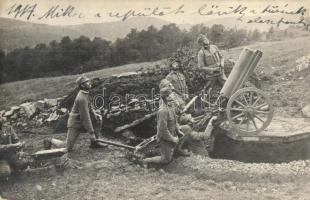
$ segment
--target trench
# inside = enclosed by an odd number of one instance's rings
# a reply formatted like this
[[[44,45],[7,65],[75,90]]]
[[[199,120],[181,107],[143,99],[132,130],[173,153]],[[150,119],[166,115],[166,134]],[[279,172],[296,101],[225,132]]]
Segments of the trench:
[[[281,163],[299,160],[310,160],[310,119],[300,118],[278,118],[273,120],[273,121],[266,130],[259,134],[255,135],[240,135],[230,130],[220,128],[214,129],[215,135],[212,150],[209,150],[210,157],[216,159],[222,159],[235,160],[248,163]],[[156,133],[156,126],[154,126],[154,120],[149,120],[136,126],[132,131],[140,137],[148,137]]]
[[[210,155],[212,158],[216,158],[234,160],[250,163],[278,163],[289,162],[297,160],[306,160],[310,159],[310,132],[304,134],[299,137],[291,138],[290,141],[287,137],[269,138],[263,138],[266,140],[260,140],[260,136],[256,139],[252,141],[247,141],[243,139],[234,139],[228,136],[229,135],[226,130],[219,130],[219,132],[216,136],[214,144],[214,148]]]

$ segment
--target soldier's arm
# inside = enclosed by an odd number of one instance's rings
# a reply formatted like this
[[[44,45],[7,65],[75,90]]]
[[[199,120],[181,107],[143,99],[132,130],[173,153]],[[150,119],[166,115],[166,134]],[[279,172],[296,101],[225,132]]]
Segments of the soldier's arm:
[[[89,133],[93,133],[94,131],[90,115],[90,111],[88,105],[88,100],[85,98],[81,98],[78,103],[79,104],[80,118],[81,121],[84,127]]]
[[[224,67],[224,58],[220,52],[220,51],[217,46],[214,46],[216,50],[216,52],[217,52],[220,59],[220,66],[223,67]]]
[[[168,118],[168,111],[164,110],[159,110],[158,113],[158,128],[161,133],[161,135],[163,139],[168,141],[175,142],[176,138],[171,134],[168,128],[168,122],[167,124]]]
[[[184,80],[185,84],[184,85],[184,91],[185,89],[184,94],[185,92],[184,96],[185,94],[185,99],[188,99],[189,98],[188,87],[186,81],[185,75],[184,74],[180,74],[180,75],[182,78],[180,79]]]
[[[191,132],[191,136],[193,139],[200,140],[204,140],[208,139],[211,135],[212,131],[213,131],[214,127],[212,123],[216,118],[215,116],[210,119],[208,124],[207,127],[204,132],[197,132],[193,131]]]
[[[201,49],[198,53],[198,68],[202,68],[205,67],[204,58],[204,54],[202,50]]]

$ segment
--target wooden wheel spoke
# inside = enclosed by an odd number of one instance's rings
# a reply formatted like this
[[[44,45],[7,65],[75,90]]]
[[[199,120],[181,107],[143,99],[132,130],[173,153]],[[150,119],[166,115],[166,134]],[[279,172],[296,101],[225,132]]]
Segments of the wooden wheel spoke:
[[[237,115],[232,118],[233,120],[238,118],[239,117],[243,116],[245,114],[243,112]]]
[[[249,120],[247,120],[246,130],[248,131],[249,129]]]
[[[244,116],[241,121],[240,119],[240,123],[239,121],[238,125],[241,125],[244,121],[246,118]]]
[[[252,106],[255,106],[261,98],[263,96],[259,96],[255,101]]]
[[[265,121],[258,116],[259,115],[254,115],[254,118],[256,118],[262,122],[263,122]]]
[[[233,108],[230,110],[235,111],[245,112],[247,110],[240,108]]]
[[[251,122],[252,121],[254,126],[256,130],[258,129],[257,125],[254,119],[255,118],[251,118]]]
[[[235,98],[235,102],[236,102],[240,105],[245,108],[246,106],[236,99]]]
[[[250,92],[250,100],[249,98],[250,102],[250,105],[252,105],[253,101],[253,92]]]
[[[246,104],[246,105],[250,105],[249,104],[244,94],[242,96]]]
[[[255,107],[255,109],[258,109],[268,105],[267,103],[264,103],[260,105]]]
[[[264,114],[269,114],[269,112],[256,110],[255,113]]]

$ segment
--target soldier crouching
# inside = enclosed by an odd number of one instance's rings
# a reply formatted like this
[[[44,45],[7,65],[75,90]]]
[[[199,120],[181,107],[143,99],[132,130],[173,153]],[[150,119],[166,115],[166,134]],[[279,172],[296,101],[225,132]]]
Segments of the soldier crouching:
[[[161,155],[159,156],[149,158],[145,158],[143,161],[144,164],[155,163],[161,164],[159,163],[165,164],[169,163],[172,159],[175,148],[178,142],[177,131],[176,129],[177,125],[176,119],[176,115],[173,108],[169,107],[167,100],[167,98],[171,93],[172,91],[170,87],[163,87],[163,85],[161,82],[160,87],[160,94],[162,99],[162,103],[158,111],[157,126],[157,140],[159,143]]]
[[[20,143],[16,133],[13,128],[10,125],[4,124],[3,118],[0,117],[0,177],[6,176],[6,177],[10,175],[12,171],[16,171],[15,172],[23,170],[27,168],[28,166],[28,161],[21,157],[19,152],[23,145],[24,144]]]

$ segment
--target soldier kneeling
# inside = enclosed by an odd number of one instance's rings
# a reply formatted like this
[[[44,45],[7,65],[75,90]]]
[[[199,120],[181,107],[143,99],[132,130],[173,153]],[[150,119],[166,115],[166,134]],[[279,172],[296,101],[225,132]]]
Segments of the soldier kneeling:
[[[184,149],[186,148],[189,152],[200,155],[205,156],[209,156],[209,154],[207,150],[207,146],[206,142],[211,136],[212,132],[214,128],[213,123],[217,118],[216,116],[213,116],[209,121],[207,126],[204,132],[198,132],[194,131],[190,125],[184,125],[180,126],[180,130],[184,135],[180,140],[180,142],[178,146],[178,151],[181,152],[185,153]]]

